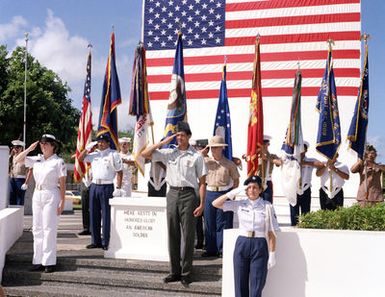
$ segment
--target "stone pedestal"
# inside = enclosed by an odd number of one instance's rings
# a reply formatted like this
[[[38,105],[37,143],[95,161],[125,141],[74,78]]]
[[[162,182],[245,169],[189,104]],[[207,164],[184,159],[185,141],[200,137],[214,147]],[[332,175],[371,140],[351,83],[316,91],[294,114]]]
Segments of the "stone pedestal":
[[[162,197],[147,197],[143,198],[127,197],[122,198],[115,198],[110,200],[111,210],[111,235],[109,248],[105,253],[106,258],[132,259],[160,261],[169,261],[168,250],[167,222],[166,219],[166,199]]]
[[[9,184],[8,176],[9,160],[9,148],[6,146],[0,146],[0,165],[1,163],[0,170],[0,210],[5,208],[8,206],[9,198],[9,188],[8,190]]]

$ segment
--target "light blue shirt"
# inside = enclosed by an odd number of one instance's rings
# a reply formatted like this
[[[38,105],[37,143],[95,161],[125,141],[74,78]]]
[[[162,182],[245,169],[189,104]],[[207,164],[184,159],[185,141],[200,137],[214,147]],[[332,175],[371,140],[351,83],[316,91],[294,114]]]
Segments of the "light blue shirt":
[[[253,231],[257,232],[266,233],[266,205],[271,203],[260,198],[256,199],[258,200],[253,201],[249,199],[237,200],[226,200],[223,206],[223,211],[232,211],[238,214],[239,225],[239,229],[246,231]],[[274,231],[278,232],[279,228],[275,213],[272,207],[272,219]],[[268,224],[269,231],[273,231],[269,229],[272,227]]]
[[[109,148],[108,149],[101,151],[98,150],[89,154],[85,157],[84,162],[88,162],[91,163],[92,173],[92,181],[100,180],[111,181],[112,184],[117,171],[122,171],[122,161],[120,156],[118,152]]]
[[[167,165],[166,175],[166,179],[167,183],[171,186],[178,187],[189,187],[198,188],[198,179],[203,176],[207,175],[207,168],[205,164],[203,156],[190,146],[186,151],[182,151],[177,148],[171,149],[165,149],[155,150],[152,155],[152,161],[155,162],[160,161]]]

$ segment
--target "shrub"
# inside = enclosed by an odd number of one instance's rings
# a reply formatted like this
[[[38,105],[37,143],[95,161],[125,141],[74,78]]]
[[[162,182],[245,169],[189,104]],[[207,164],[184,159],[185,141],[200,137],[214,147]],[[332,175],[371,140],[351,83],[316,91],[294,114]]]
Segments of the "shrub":
[[[347,208],[340,208],[334,211],[325,210],[321,210],[303,215],[299,216],[299,222],[298,227],[302,228],[319,229],[332,229],[355,230],[380,231],[385,231],[385,203],[380,203],[375,205],[362,207],[357,204]]]

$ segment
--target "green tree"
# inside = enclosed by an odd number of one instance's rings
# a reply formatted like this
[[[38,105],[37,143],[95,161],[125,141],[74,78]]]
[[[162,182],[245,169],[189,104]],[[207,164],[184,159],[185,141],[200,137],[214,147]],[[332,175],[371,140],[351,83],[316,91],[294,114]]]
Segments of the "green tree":
[[[65,157],[66,161],[70,161],[70,156],[75,150],[77,133],[76,131],[80,114],[80,111],[72,106],[72,101],[68,96],[70,89],[67,83],[63,82],[57,74],[43,66],[32,56],[28,55],[27,105],[27,132],[26,134],[27,146],[40,138],[42,134],[47,133],[55,135],[62,142],[61,155]],[[21,47],[16,48],[10,57],[6,58],[8,54],[5,46],[0,46],[0,143],[5,144],[9,144],[12,139],[21,138],[23,130],[24,98],[24,68],[25,50]]]

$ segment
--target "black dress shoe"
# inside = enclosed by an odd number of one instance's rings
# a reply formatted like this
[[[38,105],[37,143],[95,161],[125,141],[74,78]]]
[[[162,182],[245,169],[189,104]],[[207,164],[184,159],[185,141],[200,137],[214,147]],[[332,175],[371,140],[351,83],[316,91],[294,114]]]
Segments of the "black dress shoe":
[[[54,272],[55,265],[48,265],[50,266],[45,266],[44,272],[46,273],[50,273]]]
[[[170,274],[164,278],[163,281],[165,283],[176,282],[181,280],[181,276],[179,275]]]
[[[191,282],[191,280],[189,276],[185,276],[181,278],[181,284],[185,287],[187,288]]]
[[[195,244],[195,249],[203,249],[203,244],[197,244],[196,246]]]
[[[201,257],[215,257],[218,255],[215,253],[210,253],[206,251],[207,252],[203,252],[201,255]]]
[[[102,248],[102,247],[103,246],[94,244],[90,244],[86,246],[87,249]]]
[[[84,230],[80,232],[77,234],[82,236],[85,235],[91,235],[91,232],[87,230]]]
[[[218,258],[223,258],[223,253],[221,252],[220,251],[217,255]]]
[[[108,246],[102,246],[103,251],[104,250],[108,250]]]
[[[30,271],[44,271],[44,266],[43,266],[40,264],[35,264],[37,265],[33,265],[29,270]]]

